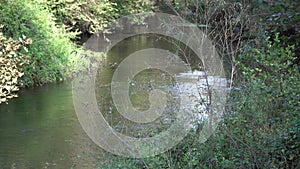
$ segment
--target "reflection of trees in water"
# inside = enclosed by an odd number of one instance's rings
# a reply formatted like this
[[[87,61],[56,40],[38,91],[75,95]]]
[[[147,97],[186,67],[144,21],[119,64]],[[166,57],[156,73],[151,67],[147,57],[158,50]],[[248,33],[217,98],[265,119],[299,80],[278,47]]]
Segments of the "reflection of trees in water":
[[[88,138],[78,122],[73,107],[71,87],[69,84],[57,84],[53,85],[48,85],[41,88],[28,89],[22,90],[22,97],[14,100],[7,105],[1,105],[0,110],[0,168],[10,168],[13,166],[20,168],[70,168],[74,165],[79,168],[96,168],[95,164],[99,161],[102,150]]]
[[[150,134],[149,131],[153,133],[158,133],[168,128],[176,118],[176,113],[178,112],[180,103],[180,98],[183,97],[186,99],[186,107],[196,107],[196,110],[190,110],[199,114],[198,112],[203,110],[203,106],[199,104],[201,102],[199,96],[195,97],[193,102],[190,104],[190,97],[193,95],[199,95],[199,89],[194,84],[195,76],[200,75],[198,70],[201,69],[201,63],[199,58],[195,55],[193,51],[181,43],[168,37],[150,34],[140,35],[129,38],[122,41],[116,45],[108,52],[103,69],[97,78],[97,86],[96,90],[99,109],[111,126],[114,126],[115,130],[128,135],[134,135],[138,137],[144,137]],[[168,93],[168,102],[167,109],[162,116],[151,123],[147,124],[137,124],[125,118],[118,113],[111,98],[110,89],[110,83],[114,72],[118,64],[125,58],[132,53],[145,48],[158,48],[167,50],[175,54],[188,65],[187,66],[192,68],[195,72],[183,72],[182,77],[188,80],[184,83],[176,85],[174,77],[169,76],[168,73],[153,69],[141,72],[130,82],[129,93],[132,104],[137,109],[141,111],[148,110],[150,106],[150,103],[148,99],[150,91],[154,89],[160,89]],[[128,65],[129,67],[134,66],[134,62],[133,65]],[[201,115],[197,115],[199,119]]]

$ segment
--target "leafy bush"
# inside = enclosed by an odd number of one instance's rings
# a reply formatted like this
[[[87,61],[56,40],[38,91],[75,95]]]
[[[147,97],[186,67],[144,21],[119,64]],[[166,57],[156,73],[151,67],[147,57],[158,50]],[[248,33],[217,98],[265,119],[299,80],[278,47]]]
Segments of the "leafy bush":
[[[119,17],[118,10],[115,3],[113,3],[108,0],[95,1],[85,0],[81,0],[70,2],[63,0],[49,0],[42,2],[47,5],[49,9],[54,15],[57,19],[58,23],[66,25],[71,31],[76,32],[86,33],[93,34],[104,27],[110,22]]]
[[[24,0],[9,1],[11,0],[3,0],[0,5],[0,21],[4,26],[3,31],[4,35],[17,39],[22,36],[31,37],[34,43],[28,47],[28,54],[31,58],[29,64],[25,65],[24,70],[24,76],[23,81],[25,86],[40,85],[51,82],[64,80],[68,75],[68,67],[70,67],[72,59],[70,53],[76,49],[70,39],[74,37],[74,34],[66,33],[66,30],[62,27],[57,27],[54,18],[44,5],[40,4],[38,0],[34,1]]]
[[[233,113],[226,121],[226,128],[223,128],[223,133],[227,133],[226,137],[232,142],[230,146],[225,148],[224,151],[220,149],[222,156],[231,158],[236,166],[250,168],[295,168],[299,167],[300,143],[300,120],[299,118],[300,104],[299,100],[300,96],[300,75],[296,65],[292,63],[296,58],[292,46],[283,47],[279,38],[279,34],[277,34],[272,43],[268,37],[263,48],[257,49],[246,50],[246,52],[238,58],[237,65],[241,70],[245,79],[241,86],[240,90],[232,92],[231,99]],[[231,152],[234,154],[227,154]]]
[[[82,42],[81,43],[85,41],[85,39],[100,30],[104,30],[105,27],[111,22],[123,15],[127,15],[129,14],[150,11],[154,8],[154,2],[147,0],[140,1],[132,0],[84,0],[70,1],[70,2],[63,0],[41,0],[43,4],[46,4],[48,8],[54,15],[57,19],[56,23],[66,26],[71,32],[76,32],[81,36],[76,39]]]
[[[147,0],[138,0],[140,1],[132,0],[111,0],[111,2],[115,3],[120,14],[123,15],[134,14],[144,12],[149,12],[154,10],[157,8],[153,5],[155,5],[155,1]]]
[[[252,0],[251,7],[252,5],[254,14],[261,13],[258,15],[262,22],[258,23],[264,27],[269,36],[273,39],[275,38],[275,33],[278,32],[280,33],[280,37],[283,41],[282,40],[282,44],[286,46],[291,45],[295,45],[294,50],[296,54],[296,60],[294,60],[294,63],[297,63],[300,67],[300,15],[299,11],[300,1],[288,0],[265,1],[257,0]]]
[[[227,169],[236,168],[299,168],[300,164],[299,160],[300,152],[300,120],[299,115],[300,109],[300,75],[298,71],[297,66],[292,63],[295,57],[292,46],[282,47],[278,33],[273,42],[267,37],[264,43],[264,46],[260,48],[252,48],[246,51],[238,57],[236,63],[242,75],[243,80],[239,81],[240,86],[231,92],[227,105],[227,112],[217,130],[211,138],[206,142],[201,144],[198,139],[198,135],[197,131],[191,131],[187,137],[179,144],[171,150],[158,156],[142,159],[130,159],[112,156],[108,162],[101,163],[102,168],[229,168]]]
[[[17,90],[18,92],[20,86],[22,86],[22,81],[21,79],[24,74],[24,70],[23,69],[24,65],[29,63],[29,57],[23,54],[22,54],[21,50],[24,49],[26,52],[27,48],[25,46],[32,43],[32,39],[25,39],[25,37],[21,38],[17,41],[16,41],[11,38],[8,39],[3,36],[2,32],[0,32],[0,87],[0,104],[4,102],[8,103],[7,102],[9,98],[10,99],[14,97],[17,97]],[[0,25],[0,28],[4,27]]]

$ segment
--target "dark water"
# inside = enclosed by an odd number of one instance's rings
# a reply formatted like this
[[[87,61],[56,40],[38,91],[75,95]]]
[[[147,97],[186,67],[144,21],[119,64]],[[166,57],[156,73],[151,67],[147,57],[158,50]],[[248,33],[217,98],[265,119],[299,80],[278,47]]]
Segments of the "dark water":
[[[0,104],[0,169],[5,168],[97,168],[104,155],[103,150],[93,143],[84,132],[79,123],[74,109],[72,97],[72,87],[70,82],[59,84],[49,85],[32,89],[23,89],[20,94],[21,97],[11,100],[8,105]],[[142,130],[145,126],[132,123],[120,116],[113,105],[110,92],[110,83],[114,72],[118,64],[128,55],[133,52],[146,48],[159,48],[166,49],[181,56],[179,51],[163,37],[158,37],[146,35],[131,38],[123,41],[114,47],[109,53],[107,58],[102,65],[102,70],[97,77],[96,94],[98,104],[106,119],[113,128],[118,131],[134,137],[142,137],[152,135]],[[193,72],[182,72],[181,77],[185,79],[185,83],[180,85],[181,91],[179,95],[178,88],[174,83],[174,79],[163,72],[158,70],[146,70],[137,75],[133,80],[131,84],[129,93],[131,101],[134,107],[140,110],[148,110],[150,102],[148,101],[149,91],[153,88],[157,88],[166,91],[171,101],[168,103],[167,114],[146,126],[150,127],[152,132],[160,132],[164,128],[157,128],[157,126],[163,126],[168,127],[172,122],[173,118],[172,113],[177,110],[178,98],[184,95],[188,96],[192,93],[197,93],[198,89],[192,86],[192,82],[204,73],[197,68],[199,62],[191,51],[185,51],[188,57]],[[196,107],[199,101],[195,100],[192,106]]]

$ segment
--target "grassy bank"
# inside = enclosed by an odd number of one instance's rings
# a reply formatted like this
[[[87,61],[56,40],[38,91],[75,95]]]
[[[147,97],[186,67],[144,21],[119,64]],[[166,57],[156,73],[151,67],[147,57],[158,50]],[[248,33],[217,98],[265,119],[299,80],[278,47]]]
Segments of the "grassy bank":
[[[75,54],[80,50],[81,46],[77,44],[82,44],[86,39],[96,32],[103,29],[113,20],[118,18],[123,15],[153,10],[154,3],[147,0],[139,3],[133,0],[120,1],[116,0],[103,0],[97,1],[91,0],[79,0],[75,1],[63,0],[18,0],[14,1],[8,0],[2,0],[0,6],[1,39],[5,45],[1,45],[1,64],[4,68],[1,72],[0,86],[1,94],[1,99],[0,103],[6,102],[13,97],[17,97],[17,91],[22,87],[40,86],[46,84],[65,80],[70,77],[74,69],[74,66],[79,56]],[[10,50],[7,46],[13,46],[17,43],[22,46],[15,47]],[[25,39],[30,39],[30,43],[24,43]],[[20,72],[11,74],[11,70]],[[16,62],[21,58],[22,64]],[[20,57],[24,54],[27,57]],[[13,40],[6,40],[4,39],[15,39]],[[10,53],[18,53],[16,55]],[[14,64],[6,64],[11,62]]]

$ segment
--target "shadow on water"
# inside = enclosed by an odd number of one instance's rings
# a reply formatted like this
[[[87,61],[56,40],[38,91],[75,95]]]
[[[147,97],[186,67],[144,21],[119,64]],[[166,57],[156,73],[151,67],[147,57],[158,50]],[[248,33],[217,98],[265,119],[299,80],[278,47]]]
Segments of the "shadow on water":
[[[175,114],[178,110],[178,103],[181,97],[190,100],[189,96],[199,92],[197,87],[191,87],[196,79],[202,75],[200,62],[191,50],[180,51],[177,47],[182,44],[173,45],[168,37],[159,37],[151,35],[142,35],[133,37],[124,40],[115,46],[109,51],[107,59],[103,62],[102,71],[98,74],[96,82],[96,98],[101,111],[108,122],[117,131],[135,137],[147,137],[166,129],[173,122]],[[82,129],[77,119],[73,104],[72,95],[72,87],[70,83],[64,83],[60,84],[48,85],[43,87],[22,90],[19,98],[11,100],[8,106],[4,104],[0,105],[0,168],[96,168],[102,158],[106,153],[91,141]],[[150,91],[154,88],[164,90],[168,95],[168,103],[166,113],[156,120],[148,124],[143,124],[130,123],[128,119],[124,119],[116,110],[113,104],[110,91],[110,84],[114,72],[118,64],[129,55],[134,52],[146,48],[158,48],[167,50],[180,56],[183,60],[187,59],[186,63],[190,65],[193,71],[189,72],[182,72],[177,78],[184,80],[183,84],[176,85],[174,78],[162,71],[153,69],[142,71],[134,77],[130,85],[129,92],[130,98],[134,107],[141,111],[149,109],[150,103],[148,99]],[[189,106],[196,107],[200,98],[196,98]],[[196,112],[201,114],[200,110],[195,110]],[[178,91],[180,86],[181,92]],[[182,49],[186,49],[183,45]]]
[[[30,89],[25,89],[20,93],[21,97],[11,100],[8,105],[2,104],[0,107],[0,168],[70,168],[76,166],[79,168],[95,168],[101,154],[101,150],[89,139],[82,129],[78,121],[73,107],[71,85],[68,83],[61,84],[49,85],[40,88]]]

